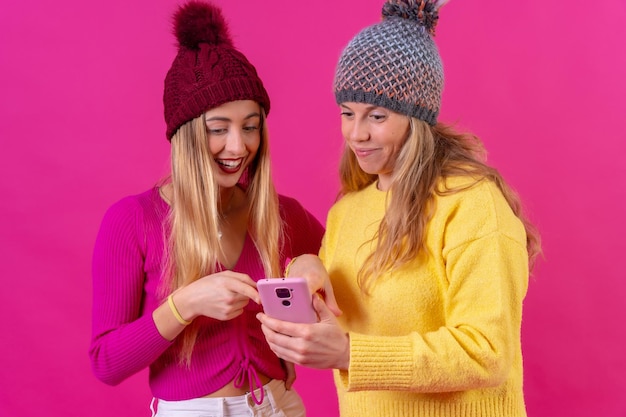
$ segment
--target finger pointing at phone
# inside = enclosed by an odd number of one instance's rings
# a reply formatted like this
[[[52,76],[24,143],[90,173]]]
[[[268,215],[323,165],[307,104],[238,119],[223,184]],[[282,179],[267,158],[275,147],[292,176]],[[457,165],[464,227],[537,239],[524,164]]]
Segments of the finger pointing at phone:
[[[232,319],[240,315],[250,300],[258,304],[261,303],[256,288],[256,284],[248,275],[228,270],[203,277],[183,288],[180,292],[184,292],[185,304],[193,317],[204,316],[224,321]]]

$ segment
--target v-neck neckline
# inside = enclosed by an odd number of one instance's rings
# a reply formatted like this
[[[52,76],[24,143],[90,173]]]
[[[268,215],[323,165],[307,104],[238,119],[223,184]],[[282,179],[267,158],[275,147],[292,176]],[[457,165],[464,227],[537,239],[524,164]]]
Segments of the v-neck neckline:
[[[246,232],[243,245],[240,253],[236,260],[231,268],[226,268],[221,262],[217,261],[218,269],[219,271],[223,271],[227,270],[236,271],[242,260],[247,255],[249,247],[250,241],[249,233]]]

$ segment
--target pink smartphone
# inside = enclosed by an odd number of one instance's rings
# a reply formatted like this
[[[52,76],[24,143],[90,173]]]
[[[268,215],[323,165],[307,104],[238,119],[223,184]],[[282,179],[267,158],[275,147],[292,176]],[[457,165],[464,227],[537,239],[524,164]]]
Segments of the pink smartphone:
[[[262,279],[257,282],[257,287],[265,313],[271,317],[286,321],[301,323],[314,323],[318,321],[316,313],[312,305],[312,298],[305,278],[290,277],[288,278],[268,278]]]

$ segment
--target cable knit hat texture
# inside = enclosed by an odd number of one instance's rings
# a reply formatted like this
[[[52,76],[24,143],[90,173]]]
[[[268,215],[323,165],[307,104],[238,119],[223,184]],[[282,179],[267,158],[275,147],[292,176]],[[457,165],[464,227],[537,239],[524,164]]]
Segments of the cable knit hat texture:
[[[219,8],[209,3],[198,1],[190,1],[178,8],[174,15],[174,33],[178,42],[178,52],[165,78],[163,99],[165,120],[167,125],[166,135],[169,141],[182,125],[209,110],[231,101],[240,100],[254,100],[260,104],[268,115],[270,108],[269,97],[255,68],[234,46],[230,36],[227,24]]]
[[[444,80],[443,64],[433,37],[438,18],[438,10],[447,0],[387,0],[382,7],[382,21],[362,30],[350,41],[341,54],[336,70],[333,89],[337,103],[350,102],[366,103],[387,108],[396,112],[420,119],[432,125],[436,124],[440,109]]]

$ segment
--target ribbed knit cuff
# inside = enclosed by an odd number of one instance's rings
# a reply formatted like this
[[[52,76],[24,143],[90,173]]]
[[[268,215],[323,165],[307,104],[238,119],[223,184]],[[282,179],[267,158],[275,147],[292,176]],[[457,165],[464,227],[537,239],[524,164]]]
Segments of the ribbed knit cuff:
[[[345,380],[345,372],[341,374],[348,391],[359,390],[404,389],[412,384],[414,368],[412,343],[410,337],[382,337],[350,333],[350,366]]]

